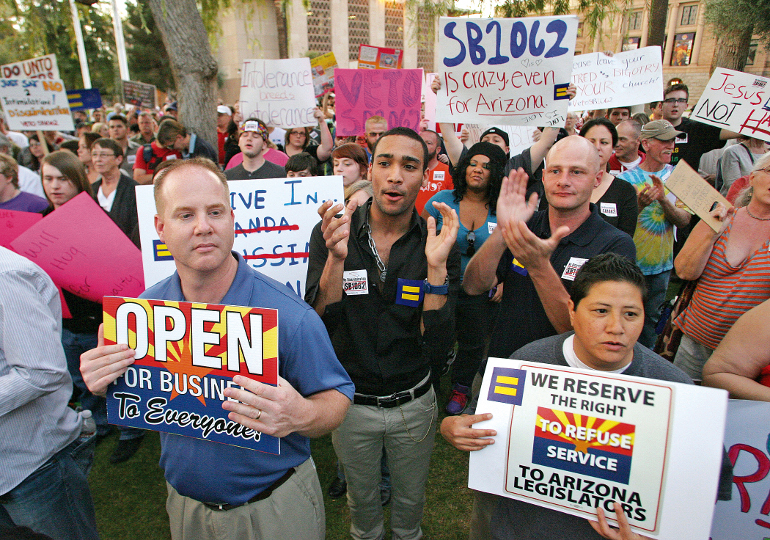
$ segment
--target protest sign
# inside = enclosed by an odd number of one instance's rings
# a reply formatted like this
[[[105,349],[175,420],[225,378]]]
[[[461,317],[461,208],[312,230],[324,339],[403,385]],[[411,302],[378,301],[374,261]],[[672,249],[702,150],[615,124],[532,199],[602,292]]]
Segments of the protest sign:
[[[0,78],[11,79],[39,79],[56,80],[60,78],[56,56],[55,53],[43,56],[0,66]]]
[[[477,429],[497,429],[496,443],[471,454],[469,487],[589,519],[596,519],[596,507],[600,506],[614,515],[612,500],[622,504],[631,526],[639,533],[656,538],[708,539],[721,464],[722,442],[728,394],[720,390],[555,365],[489,358],[476,413],[492,413],[492,420],[476,424]]]
[[[243,61],[240,98],[240,109],[244,118],[255,117],[261,119],[269,125],[288,129],[296,127],[315,126],[317,122],[312,115],[316,104],[313,78],[309,58],[292,59],[276,60],[252,59]]]
[[[333,91],[334,87],[334,71],[337,66],[337,62],[333,52],[330,52],[314,58],[310,62],[313,79],[314,91],[316,98],[322,97],[327,92]]]
[[[64,130],[69,131],[75,130],[69,107],[65,88],[61,80],[0,79],[0,99],[8,127],[12,130],[27,131],[37,130],[48,131]]]
[[[427,123],[426,125],[428,130],[436,131],[436,94],[432,91],[431,86],[434,79],[438,74],[434,73],[425,73],[424,75],[422,89],[422,108],[424,119]]]
[[[156,86],[140,82],[123,80],[122,82],[124,103],[146,108],[154,108],[156,105],[155,94],[156,96]]]
[[[90,196],[83,192],[35,224],[11,242],[12,249],[41,267],[58,286],[81,297],[100,303],[103,297],[120,294],[139,295],[145,288],[142,274],[141,255],[139,250]],[[98,231],[98,234],[84,234],[84,231]]]
[[[569,111],[583,111],[641,104],[661,100],[663,96],[663,79],[660,47],[654,46],[618,53],[611,57],[599,52],[575,56],[573,60],[572,73],[572,83],[576,86],[577,94],[570,102]]]
[[[665,187],[693,211],[717,233],[722,227],[722,222],[709,214],[720,202],[726,209],[732,206],[723,196],[682,159],[665,182]]]
[[[102,107],[102,100],[99,90],[94,88],[95,89],[85,89],[67,90],[67,94],[70,110],[73,111],[91,109],[96,109]]]
[[[400,49],[388,48],[359,44],[358,69],[401,69],[403,60],[403,51]]]
[[[225,400],[224,389],[235,386],[232,379],[237,374],[276,387],[278,383],[278,341],[277,310],[245,307],[113,297],[104,298],[104,330],[105,344],[127,344],[136,350],[135,361],[108,389],[107,406],[109,423],[171,433],[239,446],[274,454],[279,454],[280,439],[263,434],[228,419],[228,412],[220,407]]]
[[[0,246],[5,247],[10,249],[11,242],[33,225],[42,219],[42,214],[27,212],[4,210],[0,210]]]
[[[690,119],[770,142],[770,90],[767,86],[770,78],[717,67],[693,110]]]
[[[335,69],[335,88],[337,119],[337,136],[354,136],[364,134],[366,120],[372,116],[380,116],[386,118],[389,130],[399,126],[407,127],[419,132],[421,99],[423,75],[421,69],[379,70]]]
[[[728,456],[734,467],[733,474],[734,487],[731,501],[717,501],[711,534],[712,540],[766,540],[770,535],[770,489],[770,448],[767,444],[770,440],[770,427],[767,420],[770,416],[770,403],[739,400],[730,400],[729,404],[724,444],[728,452]]]
[[[440,18],[439,50],[446,55],[440,60],[442,84],[437,100],[437,121],[540,126],[562,126],[566,117],[568,102],[567,89],[569,85],[578,23],[575,16],[537,17],[515,19],[486,19]]]
[[[266,275],[287,285],[300,297],[304,296],[308,262],[309,240],[313,228],[320,220],[317,210],[323,202],[330,199],[340,201],[344,200],[342,177],[338,176],[319,177],[243,180],[229,182],[231,204],[235,214],[235,240],[233,249],[245,257],[253,267]],[[145,281],[147,288],[172,274],[176,270],[173,259],[166,246],[159,241],[154,225],[155,205],[153,195],[153,186],[136,186],[136,192]]]

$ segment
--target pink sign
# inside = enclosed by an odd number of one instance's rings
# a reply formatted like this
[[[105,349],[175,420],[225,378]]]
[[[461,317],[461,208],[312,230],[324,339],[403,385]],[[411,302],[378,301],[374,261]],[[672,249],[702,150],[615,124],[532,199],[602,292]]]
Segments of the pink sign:
[[[419,131],[421,99],[423,77],[421,69],[390,69],[386,70],[344,69],[337,68],[334,73],[337,117],[337,136],[353,136],[365,134],[365,121],[371,116],[380,116],[386,118],[389,129],[401,126]]]
[[[5,247],[10,249],[11,242],[33,225],[42,219],[42,214],[7,210],[0,210],[0,246]]]
[[[104,296],[123,296],[136,297],[145,290],[140,251],[87,193],[82,193],[31,227],[11,243],[12,249],[39,265],[53,280],[60,287],[89,300],[100,302]]]

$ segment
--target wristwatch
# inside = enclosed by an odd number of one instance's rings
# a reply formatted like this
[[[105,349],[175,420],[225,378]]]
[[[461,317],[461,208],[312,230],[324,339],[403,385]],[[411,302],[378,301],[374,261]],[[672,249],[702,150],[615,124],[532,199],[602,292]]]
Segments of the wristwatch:
[[[448,294],[448,275],[444,284],[436,286],[437,285],[431,285],[426,278],[423,282],[422,286],[422,290],[425,294],[446,295]]]

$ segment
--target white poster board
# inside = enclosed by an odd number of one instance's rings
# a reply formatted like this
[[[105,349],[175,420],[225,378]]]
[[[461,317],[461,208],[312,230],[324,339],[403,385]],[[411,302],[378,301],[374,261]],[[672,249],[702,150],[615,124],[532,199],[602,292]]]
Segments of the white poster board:
[[[770,78],[717,67],[692,112],[690,119],[770,142]]]
[[[11,79],[40,79],[55,80],[60,78],[56,56],[54,53],[47,55],[5,65],[0,66],[0,78]]]
[[[717,501],[711,534],[712,540],[766,540],[770,535],[770,505],[767,501],[770,496],[770,456],[770,403],[739,400],[730,400],[724,442],[729,457],[734,466],[732,499],[728,501]]]
[[[439,18],[439,49],[443,55],[438,65],[441,72],[442,87],[437,96],[437,122],[522,125],[533,126],[562,126],[565,120],[568,104],[567,88],[569,84],[578,25],[577,17],[572,16],[504,19]]]
[[[229,181],[230,199],[235,215],[235,241],[233,249],[245,257],[254,268],[272,278],[286,284],[300,297],[304,297],[310,236],[313,228],[320,220],[317,210],[325,200],[344,201],[342,176],[266,179]],[[173,260],[165,245],[160,242],[154,227],[155,206],[152,186],[136,186],[139,225],[145,283],[148,288],[172,274],[176,268]]]
[[[722,457],[722,443],[728,395],[722,390],[546,364],[489,358],[476,413],[493,413],[492,420],[476,424],[476,428],[497,430],[496,443],[471,453],[469,487],[594,520],[597,504],[611,506],[612,498],[628,506],[629,522],[638,533],[655,538],[675,540],[707,540],[709,535]],[[558,482],[563,489],[554,489]]]
[[[313,78],[309,58],[304,58],[276,60],[252,59],[243,61],[241,72],[240,110],[245,118],[256,117],[272,126],[288,129],[296,127],[315,126],[317,122],[312,115],[316,104]]]
[[[436,102],[437,96],[432,90],[431,86],[434,79],[438,74],[434,73],[424,73],[422,91],[423,116],[427,123],[427,129],[434,131],[437,131],[436,126]]]
[[[610,57],[601,52],[579,55],[574,57],[572,71],[572,83],[576,86],[577,94],[570,102],[569,111],[581,111],[642,104],[661,100],[663,96],[663,78],[660,46],[654,46],[618,53]]]
[[[74,126],[64,85],[61,80],[33,79],[0,79],[0,103],[5,114],[6,121],[10,130],[21,131],[41,130],[46,131],[74,131]]]

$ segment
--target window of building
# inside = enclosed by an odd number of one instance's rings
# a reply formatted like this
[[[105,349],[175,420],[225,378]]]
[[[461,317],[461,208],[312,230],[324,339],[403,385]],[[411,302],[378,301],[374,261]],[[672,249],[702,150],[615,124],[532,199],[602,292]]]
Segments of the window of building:
[[[643,12],[641,11],[635,11],[630,13],[628,17],[628,31],[640,30],[642,28]]]
[[[680,25],[685,26],[695,25],[697,21],[698,5],[688,5],[686,6],[682,6]]]
[[[635,50],[639,48],[640,41],[640,37],[630,37],[625,39],[622,45],[622,51],[626,51]]]
[[[746,65],[753,65],[755,61],[758,47],[758,43],[753,41],[750,45],[748,54],[746,62]]]
[[[686,66],[690,64],[694,40],[695,33],[683,33],[675,35],[675,38],[670,65],[675,66]]]

